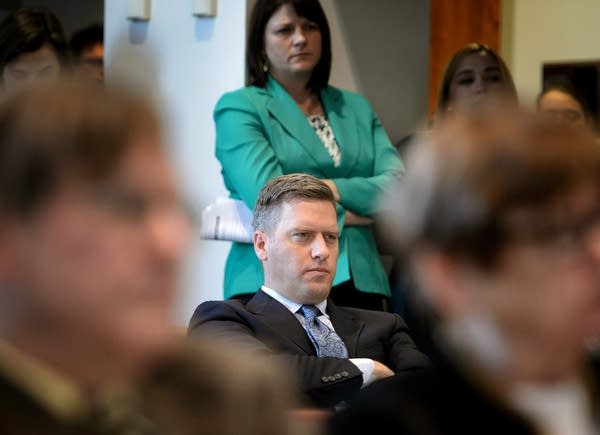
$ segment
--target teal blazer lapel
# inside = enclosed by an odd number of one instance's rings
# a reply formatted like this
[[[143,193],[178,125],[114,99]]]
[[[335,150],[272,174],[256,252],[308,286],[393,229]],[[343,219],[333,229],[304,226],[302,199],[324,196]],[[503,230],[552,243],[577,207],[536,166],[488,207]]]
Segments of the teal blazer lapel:
[[[271,116],[279,122],[283,129],[287,131],[290,136],[294,137],[305,150],[307,155],[315,162],[317,167],[322,167],[323,163],[331,161],[331,158],[304,114],[293,99],[281,85],[274,78],[270,78],[265,89],[271,98],[267,102],[266,106]],[[328,177],[324,172],[320,176]]]
[[[327,87],[321,91],[321,97],[324,109],[341,151],[341,157],[340,166],[334,170],[342,171],[337,176],[350,173],[357,162],[359,153],[357,147],[366,145],[359,142],[358,120],[354,109],[348,104],[344,104],[342,93],[338,89],[331,87]]]

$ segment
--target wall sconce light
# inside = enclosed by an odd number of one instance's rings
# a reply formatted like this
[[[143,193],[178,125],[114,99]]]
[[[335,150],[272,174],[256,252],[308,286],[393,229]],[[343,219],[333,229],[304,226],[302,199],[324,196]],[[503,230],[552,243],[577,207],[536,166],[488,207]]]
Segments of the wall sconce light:
[[[127,18],[131,20],[142,21],[146,21],[150,20],[151,16],[151,0],[127,0]]]
[[[192,0],[192,14],[199,17],[216,17],[217,13],[217,0]]]

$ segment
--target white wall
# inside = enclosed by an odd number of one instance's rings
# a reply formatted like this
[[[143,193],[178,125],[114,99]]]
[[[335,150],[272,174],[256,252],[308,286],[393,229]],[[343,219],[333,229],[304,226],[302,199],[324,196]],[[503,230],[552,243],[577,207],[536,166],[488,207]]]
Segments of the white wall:
[[[429,39],[430,0],[320,0],[331,27],[333,60],[331,79],[332,84],[361,93],[371,102],[388,134],[394,143],[411,133],[425,120],[427,113],[428,93]]]
[[[174,161],[185,192],[199,209],[219,195],[227,194],[222,182],[219,163],[214,156],[214,133],[212,110],[219,96],[226,91],[244,86],[244,46],[246,26],[246,2],[242,0],[219,0],[217,18],[195,18],[190,13],[191,1],[156,0],[152,1],[152,19],[148,22],[131,22],[126,19],[126,2],[122,0],[105,0],[105,44],[107,52],[107,76],[109,80],[123,65],[115,65],[115,60],[143,55],[153,58],[157,71],[153,74],[145,70],[137,70],[139,81],[153,93],[157,91],[163,96],[163,110],[169,121],[167,136],[173,151]],[[177,323],[185,325],[196,305],[202,300],[222,298],[222,281],[224,265],[229,243],[194,240],[183,275],[182,290],[175,315]],[[134,72],[139,66],[135,60],[130,67]],[[118,56],[119,51],[126,54]]]
[[[501,52],[513,74],[519,95],[523,103],[530,104],[541,89],[542,73],[542,63],[563,61],[596,60],[600,58],[600,26],[597,21],[600,16],[600,0],[503,0],[501,36],[502,42]]]
[[[332,51],[332,68],[330,78],[331,84],[341,88],[357,92],[361,92],[361,88],[356,67],[353,63],[353,59],[352,48],[348,42],[347,37],[347,31],[344,27],[343,18],[340,13],[335,0],[321,0],[322,7],[327,17],[330,27]]]

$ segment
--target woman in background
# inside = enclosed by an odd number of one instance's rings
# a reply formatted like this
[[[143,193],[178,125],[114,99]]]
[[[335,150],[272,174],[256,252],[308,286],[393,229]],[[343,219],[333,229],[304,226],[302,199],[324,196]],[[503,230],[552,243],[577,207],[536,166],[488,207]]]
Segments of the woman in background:
[[[0,78],[2,86],[5,90],[11,90],[35,81],[44,80],[53,80],[59,77],[69,65],[69,57],[67,40],[61,24],[57,18],[50,10],[40,7],[33,8],[21,8],[7,16],[0,24]]]
[[[442,117],[452,111],[476,108],[479,105],[486,104],[496,98],[500,98],[517,103],[517,94],[511,74],[505,63],[499,55],[486,45],[477,43],[470,43],[456,52],[446,66],[441,83],[437,101],[436,117]]]
[[[241,199],[251,210],[262,186],[273,177],[289,173],[304,172],[323,179],[333,191],[336,199],[340,232],[339,256],[332,297],[336,303],[364,308],[381,309],[390,293],[388,278],[383,268],[373,237],[370,217],[375,211],[376,198],[401,170],[401,161],[369,103],[360,95],[328,86],[331,63],[330,30],[319,0],[258,0],[251,15],[247,54],[249,86],[223,95],[213,112],[216,125],[216,154],[221,163],[224,180],[232,198]],[[237,297],[246,299],[263,284],[262,268],[250,244],[233,243],[226,265],[224,291],[226,298]]]
[[[517,105],[518,101],[516,90],[511,74],[505,63],[497,53],[486,45],[478,43],[470,43],[458,50],[450,59],[446,65],[439,88],[435,118],[431,128],[435,128],[435,124],[453,113],[476,111],[480,108],[498,103]],[[399,271],[392,275],[401,277],[400,281],[392,283],[394,311],[401,313],[411,331],[411,336],[420,349],[429,354],[432,347],[432,326],[435,316],[420,299],[418,289],[405,263],[401,262],[393,267]],[[409,142],[415,139],[411,136],[403,140]],[[428,135],[427,130],[423,135]]]
[[[545,86],[543,90],[537,98],[537,109],[539,113],[552,119],[557,122],[565,123],[583,127],[592,128],[593,124],[591,115],[584,100],[576,91],[573,87],[566,83],[553,83]]]

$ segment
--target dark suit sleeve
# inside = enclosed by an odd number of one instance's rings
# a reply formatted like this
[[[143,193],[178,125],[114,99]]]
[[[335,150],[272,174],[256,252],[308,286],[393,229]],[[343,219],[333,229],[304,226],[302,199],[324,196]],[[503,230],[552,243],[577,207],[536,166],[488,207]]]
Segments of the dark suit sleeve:
[[[415,344],[409,335],[408,327],[399,315],[393,313],[393,325],[389,340],[389,344],[388,359],[390,363],[390,367],[396,374],[416,370],[421,370],[430,367],[430,359],[417,349]]]
[[[295,352],[290,349],[291,343],[287,343],[280,331],[269,330],[269,327],[257,321],[253,315],[248,313],[238,301],[212,301],[201,304],[196,310],[190,323],[189,332],[192,337],[208,336],[241,353],[250,353],[264,356],[270,362],[283,368],[284,372],[289,374],[290,383],[295,384],[307,399],[309,405],[329,407],[356,394],[362,385],[362,373],[355,365],[346,359],[327,357],[319,357],[303,354],[299,349]]]
[[[337,331],[349,348],[350,358],[369,358],[380,362],[384,364],[397,374],[413,371],[419,371],[430,366],[429,358],[419,351],[409,335],[408,327],[399,315],[385,312],[343,307],[331,307],[330,315]],[[361,324],[358,334],[354,334],[356,324]]]

